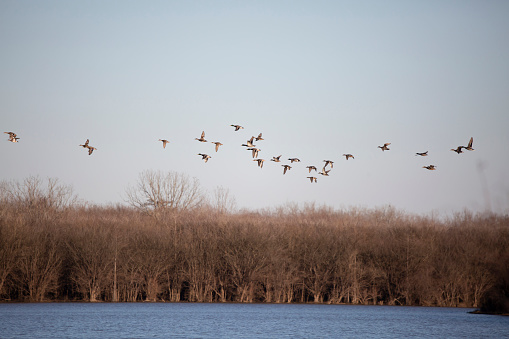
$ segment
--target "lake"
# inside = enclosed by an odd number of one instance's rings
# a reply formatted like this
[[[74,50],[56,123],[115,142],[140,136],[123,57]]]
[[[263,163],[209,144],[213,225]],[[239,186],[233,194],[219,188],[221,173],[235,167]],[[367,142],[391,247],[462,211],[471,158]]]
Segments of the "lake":
[[[509,317],[489,315],[468,314],[473,309],[381,306],[327,305],[293,304],[233,304],[169,303],[18,303],[14,304],[0,304],[0,338],[206,338],[404,338],[428,338],[432,337],[451,338],[509,338]]]

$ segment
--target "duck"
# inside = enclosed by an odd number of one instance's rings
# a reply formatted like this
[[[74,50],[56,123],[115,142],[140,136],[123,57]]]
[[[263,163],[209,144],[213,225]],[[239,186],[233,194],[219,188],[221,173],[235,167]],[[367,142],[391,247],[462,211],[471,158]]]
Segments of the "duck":
[[[329,170],[325,170],[325,168],[323,168],[321,172],[318,172],[318,174],[320,174],[324,176],[329,176],[329,174],[327,174],[331,171]]]
[[[262,168],[263,166],[263,164],[265,160],[263,159],[255,159],[252,161],[257,161],[259,167]]]
[[[351,154],[344,154],[342,155],[346,157],[346,161],[347,160],[350,158],[355,159],[353,155]]]
[[[9,135],[8,141],[15,143],[21,138],[17,137],[17,134],[13,132],[4,132],[4,133]]]
[[[382,146],[378,146],[379,149],[380,147],[382,151],[389,150],[390,150],[387,146],[391,144],[392,143],[384,143],[384,145]]]
[[[262,133],[258,133],[260,134],[255,138],[256,140],[257,141],[264,140],[262,137]]]
[[[424,152],[417,152],[416,155],[423,156],[427,156],[428,155],[428,151]]]
[[[310,174],[312,170],[316,170],[314,171],[317,172],[317,168],[314,166],[306,166],[306,168],[308,168]]]
[[[159,141],[161,141],[163,145],[163,148],[165,148],[167,143],[169,143],[169,141],[165,139],[159,139]]]
[[[427,166],[423,166],[423,168],[430,170],[436,170],[436,166],[434,165],[429,165]]]
[[[195,138],[195,140],[197,140],[201,142],[206,142],[208,141],[204,139],[205,135],[205,133],[203,130],[200,138]]]
[[[283,155],[278,155],[280,156],[275,157],[277,156],[273,156],[272,160],[271,158],[270,161],[279,162],[280,162],[280,157]]]
[[[335,162],[328,160],[323,160],[325,163],[324,168],[328,166],[326,165],[330,165],[331,168],[333,168],[333,163]]]
[[[461,146],[465,149],[469,151],[473,151],[474,149],[472,147],[473,141],[473,137],[471,137],[469,141],[468,146],[464,147],[466,146]]]
[[[306,177],[310,179],[311,183],[317,183],[317,178],[315,177]]]
[[[229,125],[235,128],[235,131],[238,131],[239,129],[243,129],[245,128],[239,125],[231,124],[233,125]]]
[[[254,136],[252,136],[248,141],[247,139],[246,144],[242,144],[242,146],[249,147],[255,147],[257,146],[253,144]]]
[[[257,158],[258,156],[258,152],[262,150],[261,149],[255,148],[249,148],[246,150],[251,150],[252,152],[252,154],[253,158]]]
[[[87,148],[89,143],[89,139],[87,139],[85,143],[81,145],[78,145],[84,148]]]
[[[296,158],[289,158],[288,160],[292,161],[290,162],[292,163],[296,162],[300,162],[300,159]]]
[[[290,165],[286,165],[286,164],[284,165],[280,165],[284,167],[283,174],[283,175],[287,173],[286,172],[292,168]]]
[[[202,160],[204,160],[206,162],[212,157],[206,154],[198,153],[198,155],[202,156]]]
[[[214,144],[215,144],[215,151],[217,152],[219,148],[219,146],[222,146],[223,144],[219,142],[210,142]]]
[[[95,149],[96,150],[98,149],[96,148],[91,146],[87,146],[87,147],[89,150],[88,154],[91,155]]]
[[[458,146],[455,150],[454,148],[450,150],[453,151],[457,153],[458,154],[463,153],[462,148],[465,146]]]

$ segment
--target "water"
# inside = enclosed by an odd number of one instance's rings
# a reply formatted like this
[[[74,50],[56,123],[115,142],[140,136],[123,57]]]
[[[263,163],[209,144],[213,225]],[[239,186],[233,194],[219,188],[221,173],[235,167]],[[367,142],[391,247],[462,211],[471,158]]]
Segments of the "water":
[[[52,303],[22,304],[0,304],[0,338],[204,338],[406,338],[410,337],[419,338],[509,338],[509,317],[468,314],[472,309],[408,307],[292,304],[210,304],[188,303]]]

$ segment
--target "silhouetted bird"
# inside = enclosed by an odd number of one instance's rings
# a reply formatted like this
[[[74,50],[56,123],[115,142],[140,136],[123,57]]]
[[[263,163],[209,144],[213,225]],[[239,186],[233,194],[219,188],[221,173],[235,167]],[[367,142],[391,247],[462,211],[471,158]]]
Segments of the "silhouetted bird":
[[[300,159],[296,158],[289,158],[288,160],[292,161],[290,162],[292,163],[296,162],[300,162]]]
[[[347,160],[350,158],[355,159],[353,155],[351,154],[344,154],[342,155],[346,157],[346,161]]]
[[[262,133],[258,133],[260,134],[255,138],[256,140],[257,141],[264,140],[262,137]]]
[[[315,182],[316,183],[317,182],[317,178],[315,177],[306,177],[310,179],[311,183]]]
[[[287,171],[291,169],[291,166],[284,164],[286,165],[280,165],[284,167],[283,174],[284,175]]]
[[[451,149],[451,151],[453,151],[457,153],[458,154],[463,153],[462,149],[463,147],[464,146],[459,146],[455,149]]]
[[[310,174],[311,172],[311,170],[315,170],[316,173],[317,169],[315,166],[306,166],[306,168],[308,168]]]
[[[436,166],[434,165],[430,165],[426,166],[423,166],[423,168],[425,168],[429,170],[436,170]]]
[[[239,129],[243,129],[245,128],[239,125],[235,125],[231,124],[233,125],[229,125],[235,128],[235,131],[238,131]]]
[[[428,151],[424,152],[421,152],[423,153],[417,152],[416,155],[423,156],[427,156],[428,155]]]

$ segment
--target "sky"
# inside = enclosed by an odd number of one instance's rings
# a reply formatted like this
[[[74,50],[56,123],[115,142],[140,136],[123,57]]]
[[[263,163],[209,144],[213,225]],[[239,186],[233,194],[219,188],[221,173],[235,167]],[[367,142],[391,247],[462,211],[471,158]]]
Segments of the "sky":
[[[404,212],[420,214],[449,214],[463,211],[509,213],[509,6],[509,1],[100,1],[0,1],[0,130],[16,132],[19,144],[0,139],[0,180],[19,181],[31,176],[58,178],[61,183],[71,185],[82,200],[97,204],[124,204],[126,188],[135,185],[142,170],[179,172],[198,179],[203,190],[211,194],[218,186],[227,189],[240,209],[258,210],[288,205],[314,203],[340,209],[393,207]],[[261,169],[241,144],[262,132],[264,140],[255,143],[261,150],[258,157],[266,160]],[[306,166],[322,167],[325,159],[335,161],[328,178],[314,173],[318,183],[310,183]],[[474,150],[457,154],[450,149],[467,143],[472,136]],[[224,143],[216,154],[214,144],[195,141],[204,130],[206,140]],[[283,166],[294,156],[302,160],[283,176]],[[91,156],[80,146],[87,138],[96,149]],[[212,157],[206,164],[197,153],[207,153]],[[382,152],[378,146],[390,141],[389,151]],[[434,172],[422,168],[431,164],[438,166]],[[245,128],[235,132],[231,124],[240,124]],[[171,141],[164,150],[159,138]],[[355,159],[345,160],[344,153],[354,154]],[[282,163],[268,161],[279,154]],[[415,152],[429,152],[427,157],[415,156]]]

